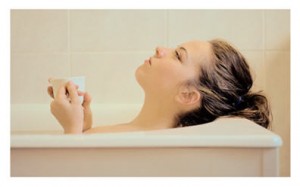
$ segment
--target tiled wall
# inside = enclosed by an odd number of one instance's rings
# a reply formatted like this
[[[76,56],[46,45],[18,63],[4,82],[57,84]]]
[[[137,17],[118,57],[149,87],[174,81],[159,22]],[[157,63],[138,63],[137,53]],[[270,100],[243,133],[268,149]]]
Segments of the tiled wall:
[[[215,38],[223,38],[231,42],[244,53],[254,71],[256,89],[263,89],[270,98],[274,117],[273,130],[283,138],[284,144],[281,150],[281,176],[290,176],[290,25],[290,10],[285,10],[11,10],[11,104],[26,103],[49,103],[50,100],[46,92],[48,77],[63,77],[81,75],[86,75],[86,90],[90,92],[95,103],[141,103],[144,95],[135,80],[134,73],[137,66],[142,63],[149,56],[153,54],[156,46],[165,46],[174,47],[183,42],[194,39],[208,40]]]

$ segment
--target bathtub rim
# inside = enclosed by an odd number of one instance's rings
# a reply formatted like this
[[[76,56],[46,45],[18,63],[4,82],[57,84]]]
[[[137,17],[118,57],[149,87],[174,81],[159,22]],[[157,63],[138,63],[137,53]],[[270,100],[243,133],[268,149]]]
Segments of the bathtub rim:
[[[28,132],[18,133],[12,132],[11,137],[11,148],[92,148],[97,148],[134,147],[229,147],[268,148],[280,147],[282,145],[282,141],[280,137],[274,133],[257,125],[246,119],[233,118],[231,119],[220,119],[208,124],[182,128],[148,131],[114,133],[89,134],[71,135],[65,135],[61,133],[37,134],[37,132]]]

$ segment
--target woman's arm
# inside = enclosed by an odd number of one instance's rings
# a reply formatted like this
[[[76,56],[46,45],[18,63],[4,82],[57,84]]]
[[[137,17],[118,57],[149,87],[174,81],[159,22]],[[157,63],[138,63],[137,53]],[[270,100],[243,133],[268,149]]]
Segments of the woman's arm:
[[[92,112],[90,107],[91,101],[91,97],[86,91],[85,93],[77,91],[78,87],[70,82],[65,87],[61,87],[59,90],[56,98],[54,98],[52,86],[48,87],[48,94],[54,99],[51,104],[51,112],[56,118],[62,126],[64,130],[64,133],[69,134],[78,134],[82,133],[86,134],[97,133],[124,132],[129,131],[134,131],[138,129],[127,123],[112,125],[103,125],[93,128],[92,127]],[[82,106],[79,101],[79,96],[82,96],[83,94],[84,98]],[[69,93],[69,97],[65,94],[68,92]]]

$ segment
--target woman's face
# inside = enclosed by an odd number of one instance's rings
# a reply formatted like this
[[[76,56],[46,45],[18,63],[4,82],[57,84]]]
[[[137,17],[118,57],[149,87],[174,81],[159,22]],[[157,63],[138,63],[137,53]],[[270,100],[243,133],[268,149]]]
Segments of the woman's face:
[[[164,94],[169,95],[178,91],[178,87],[184,83],[191,80],[197,80],[199,76],[200,66],[204,65],[208,63],[211,51],[210,49],[210,45],[208,42],[196,41],[189,41],[191,42],[184,43],[180,45],[176,48],[171,48],[157,47],[154,55],[144,61],[144,64],[138,67],[136,71],[136,78],[137,80],[144,90],[146,94],[151,92],[160,95]]]

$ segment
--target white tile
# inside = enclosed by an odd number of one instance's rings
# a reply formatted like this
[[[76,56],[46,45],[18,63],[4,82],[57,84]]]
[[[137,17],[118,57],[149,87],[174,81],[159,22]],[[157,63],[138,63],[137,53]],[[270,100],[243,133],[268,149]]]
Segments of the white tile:
[[[72,51],[114,51],[118,50],[122,51],[135,50],[150,50],[158,45],[164,45],[166,37],[166,13],[162,10],[72,10],[70,15],[71,39],[71,47]]]
[[[168,39],[171,46],[179,44],[183,42],[195,39],[202,40],[208,40],[216,38],[220,38],[224,39],[233,43],[240,49],[263,49],[263,11],[259,10],[173,10],[169,12],[169,23],[168,27],[169,33],[169,37]]]
[[[290,97],[290,53],[286,51],[279,51],[275,52],[269,51],[271,52],[266,52],[266,84],[268,93],[270,100],[273,117],[272,130],[279,135],[282,139],[284,143],[280,150],[280,156],[281,168],[280,172],[281,176],[290,176],[290,113],[290,104],[291,100]]]
[[[257,51],[241,51],[242,55],[243,54],[247,61],[249,65],[253,80],[253,91],[256,91],[265,90],[265,74],[264,57],[264,53],[261,49],[259,52],[259,50]]]
[[[272,107],[274,116],[274,130],[279,130],[279,133],[284,132],[289,125],[290,117],[290,56],[289,52],[266,52],[266,88],[270,97]]]
[[[290,56],[289,52],[266,52],[266,88],[268,92],[270,99],[272,107],[274,118],[274,129],[275,131],[279,130],[279,133],[286,132],[288,126],[289,128],[290,116]]]
[[[274,104],[277,103],[276,106],[281,109],[284,105],[285,106],[289,105],[290,91],[290,53],[288,52],[278,51],[274,52],[270,51],[266,53],[266,88],[268,89],[269,93],[273,100]]]
[[[266,10],[265,13],[265,33],[266,49],[277,50],[290,50],[290,11],[288,10]]]
[[[67,51],[67,38],[68,40],[67,31],[67,11],[63,10],[12,10],[11,13],[11,48],[13,52],[63,52]]]
[[[13,54],[11,61],[11,104],[20,103],[49,103],[49,97],[47,93],[48,82],[48,78],[53,76],[61,77],[70,76],[70,66],[67,59],[67,55],[57,54],[58,55],[43,54],[39,55],[35,54]]]

